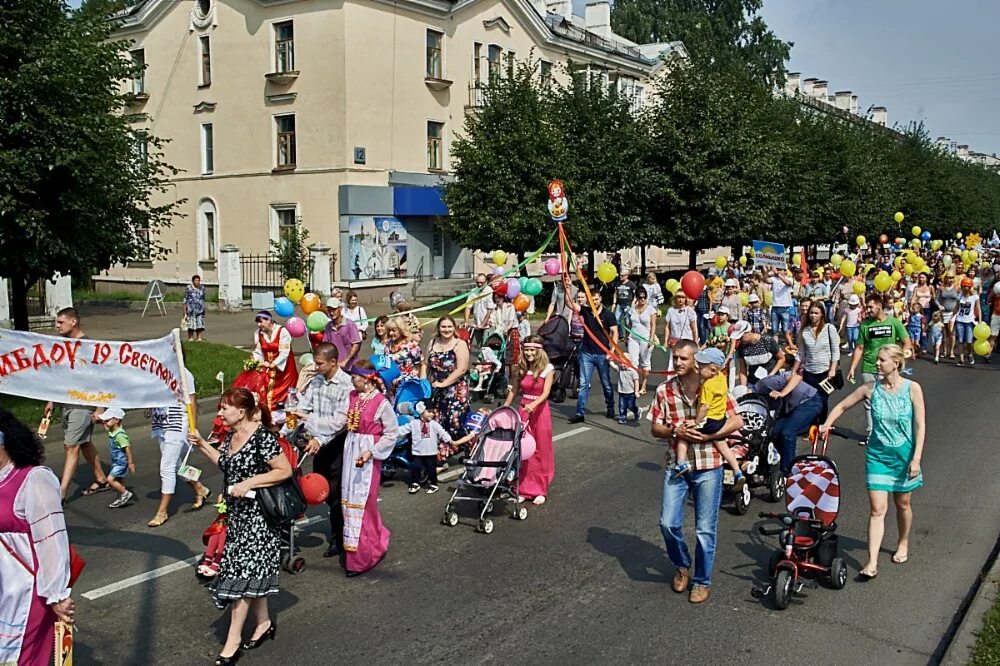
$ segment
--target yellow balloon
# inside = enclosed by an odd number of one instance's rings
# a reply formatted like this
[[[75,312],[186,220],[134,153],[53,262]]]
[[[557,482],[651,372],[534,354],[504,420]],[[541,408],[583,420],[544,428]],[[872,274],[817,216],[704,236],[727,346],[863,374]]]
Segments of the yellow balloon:
[[[884,293],[890,289],[892,285],[892,280],[888,273],[882,271],[874,278],[874,285],[877,291]]]
[[[748,306],[749,302],[748,298],[748,294],[744,292],[741,292],[739,296],[740,303],[744,307]]]
[[[901,212],[896,212],[894,215],[894,219],[897,224],[902,223],[905,218],[904,219],[904,214]]]
[[[985,357],[989,355],[991,350],[991,346],[989,340],[976,340],[973,345],[973,348],[976,354],[980,355]]]
[[[897,283],[902,279],[903,275],[898,270],[894,270],[890,276],[892,280],[893,283]]]
[[[897,256],[893,261],[893,265],[897,268],[901,268],[902,265],[905,259],[901,256]]]
[[[865,276],[875,268],[875,264],[869,263],[864,265],[863,272]]]
[[[961,252],[961,258],[963,262],[964,263],[968,263],[970,260],[970,255],[971,255],[970,251],[966,250],[965,250]]]
[[[918,226],[914,226],[911,230],[912,235],[916,237],[920,236],[922,229]]]
[[[614,280],[618,274],[614,265],[609,262],[604,262],[598,266],[596,273],[597,278],[603,283],[607,284]]]
[[[845,259],[840,263],[839,270],[845,277],[850,278],[854,276],[857,269],[856,265],[853,261],[849,259]]]
[[[970,250],[969,253],[969,257],[972,262],[975,262],[979,257],[979,253],[975,250]]]
[[[852,292],[856,295],[861,296],[865,294],[866,288],[865,283],[858,281],[853,284],[852,288]]]
[[[305,293],[305,287],[301,280],[294,278],[290,278],[284,283],[283,290],[284,293],[287,298],[294,303],[298,304]]]
[[[747,256],[744,255],[739,257],[739,264],[742,266],[746,266],[747,262],[748,261]]]
[[[958,239],[962,239],[963,235],[961,232],[959,232],[956,234],[956,238]]]
[[[773,305],[773,294],[770,290],[764,293],[764,299],[765,305],[769,307]]]
[[[672,278],[665,281],[665,287],[670,294],[675,295],[681,286],[679,281]]]
[[[716,268],[721,269],[725,268],[729,260],[724,256],[720,255],[715,260],[715,264]]]
[[[830,264],[836,268],[840,266],[844,259],[840,254],[833,254],[830,259]]]
[[[908,276],[912,275],[914,271],[915,270],[913,265],[911,264],[905,264],[902,269],[904,274]]]
[[[866,241],[866,237],[862,235],[858,235],[856,239],[857,244],[859,247],[864,245]]]
[[[919,238],[915,238],[911,240],[911,246],[916,249],[920,248],[922,243]]]
[[[492,253],[492,261],[494,265],[498,266],[502,266],[506,264],[507,260],[507,253],[502,250],[497,250]]]
[[[974,328],[973,333],[975,340],[982,341],[987,341],[991,335],[991,326],[985,322],[978,322]]]
[[[944,255],[942,258],[942,264],[943,264],[945,268],[949,268],[952,264],[952,257],[949,255]]]

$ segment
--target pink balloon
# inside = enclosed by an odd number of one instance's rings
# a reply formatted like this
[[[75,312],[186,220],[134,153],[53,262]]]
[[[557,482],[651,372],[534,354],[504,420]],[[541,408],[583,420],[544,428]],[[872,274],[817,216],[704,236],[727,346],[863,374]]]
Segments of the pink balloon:
[[[492,269],[491,274],[495,276],[499,276],[503,274],[505,270],[505,268],[500,266],[497,266]]]
[[[521,288],[519,283],[516,278],[508,278],[507,285],[506,298],[512,300],[520,294]]]
[[[291,336],[297,338],[303,336],[306,332],[306,326],[304,321],[300,317],[292,316],[283,324]]]
[[[546,274],[552,276],[557,275],[560,271],[560,263],[559,259],[553,258],[549,258],[544,264],[544,270]]]
[[[526,431],[522,431],[521,444],[521,458],[522,462],[530,457],[535,453],[536,447],[536,442],[533,436]]]

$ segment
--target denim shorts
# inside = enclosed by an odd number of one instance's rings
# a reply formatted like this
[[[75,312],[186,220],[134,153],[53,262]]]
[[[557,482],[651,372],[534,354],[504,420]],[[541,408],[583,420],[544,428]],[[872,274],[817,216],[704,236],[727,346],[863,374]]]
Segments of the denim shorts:
[[[960,344],[971,344],[973,341],[973,337],[974,323],[970,323],[956,322],[955,329],[956,341]]]
[[[117,463],[112,466],[107,475],[108,476],[117,479],[121,479],[126,477],[128,473],[128,469],[127,464],[122,465]]]

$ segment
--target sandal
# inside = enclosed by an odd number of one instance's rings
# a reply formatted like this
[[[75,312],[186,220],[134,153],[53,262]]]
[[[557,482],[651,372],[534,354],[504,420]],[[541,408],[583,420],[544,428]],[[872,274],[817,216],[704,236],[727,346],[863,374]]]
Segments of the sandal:
[[[95,481],[87,488],[81,492],[81,496],[88,496],[111,489],[107,481],[100,483]]]
[[[162,525],[169,520],[169,516],[167,513],[158,512],[146,525],[153,528],[158,527]]]
[[[869,571],[862,569],[859,573],[860,577],[865,580],[870,580],[874,579],[877,575],[877,569]]]
[[[902,554],[897,553],[892,556],[891,561],[895,564],[903,564],[907,562],[908,558],[908,553]]]
[[[206,500],[211,494],[211,490],[206,486],[202,486],[204,491],[201,493],[196,493],[196,498],[191,507],[190,510],[195,511],[199,510],[203,507]]]

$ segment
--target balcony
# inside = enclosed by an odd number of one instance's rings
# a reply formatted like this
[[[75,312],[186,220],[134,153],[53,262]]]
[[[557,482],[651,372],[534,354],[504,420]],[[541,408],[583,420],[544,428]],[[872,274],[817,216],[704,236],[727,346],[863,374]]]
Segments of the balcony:
[[[292,70],[288,71],[278,71],[265,74],[265,79],[269,82],[281,87],[291,85],[298,77],[300,73],[298,70]]]
[[[485,84],[482,82],[474,82],[469,85],[469,98],[465,108],[466,113],[472,113],[485,106]]]
[[[425,83],[430,90],[441,91],[448,89],[452,85],[453,81],[427,76],[425,78]]]

